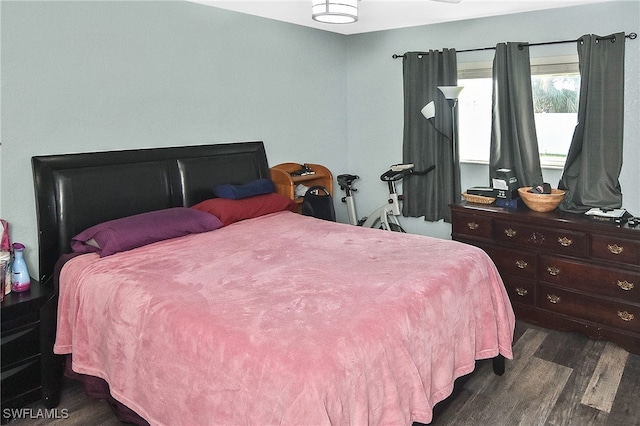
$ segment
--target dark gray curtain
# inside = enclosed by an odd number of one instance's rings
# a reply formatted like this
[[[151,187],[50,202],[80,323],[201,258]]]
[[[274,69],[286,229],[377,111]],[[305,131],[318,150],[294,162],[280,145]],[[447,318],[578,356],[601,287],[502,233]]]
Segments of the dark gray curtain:
[[[582,213],[593,207],[618,208],[622,206],[622,195],[620,185],[618,180],[622,165],[624,98],[624,67],[625,33],[618,33],[600,40],[596,35],[584,35],[578,43],[579,66],[581,79],[578,119],[562,176],[558,186],[567,192],[559,208],[567,212]]]
[[[534,117],[529,52],[529,47],[522,43],[501,43],[497,45],[493,65],[492,127],[491,136],[490,159],[490,177],[494,176],[495,169],[506,168],[514,170],[520,186],[532,186],[543,182]]]
[[[403,163],[415,163],[415,171],[423,170],[435,164],[435,170],[425,176],[412,176],[403,180],[403,215],[413,217],[424,216],[427,221],[437,221],[443,218],[450,223],[450,213],[449,204],[453,202],[452,173],[457,173],[455,193],[460,194],[459,164],[458,158],[454,159],[451,143],[453,130],[450,107],[437,86],[457,84],[457,68],[456,53],[454,49],[444,49],[440,51],[430,51],[426,53],[409,52],[404,55],[403,64],[404,108]],[[421,110],[430,100],[436,103],[436,114],[431,123],[421,114]]]

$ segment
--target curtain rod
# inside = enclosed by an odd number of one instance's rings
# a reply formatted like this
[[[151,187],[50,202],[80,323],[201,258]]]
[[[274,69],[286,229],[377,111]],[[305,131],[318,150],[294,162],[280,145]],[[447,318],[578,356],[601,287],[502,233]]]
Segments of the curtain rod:
[[[582,38],[579,38],[575,40],[567,40],[546,42],[532,43],[523,43],[518,45],[518,48],[521,49],[525,46],[537,46],[558,44],[571,43],[576,43],[582,40]],[[480,48],[461,50],[457,51],[456,53],[472,52],[477,51],[491,50],[495,50],[497,47],[483,47],[485,48]],[[615,41],[615,35],[609,35],[611,36],[597,37],[596,40],[611,40]],[[626,35],[624,37],[633,40],[637,38],[637,34],[633,32]],[[394,53],[391,58],[395,59],[399,58],[403,58],[406,56],[404,54],[400,55]],[[428,52],[418,52],[418,54],[428,54]]]

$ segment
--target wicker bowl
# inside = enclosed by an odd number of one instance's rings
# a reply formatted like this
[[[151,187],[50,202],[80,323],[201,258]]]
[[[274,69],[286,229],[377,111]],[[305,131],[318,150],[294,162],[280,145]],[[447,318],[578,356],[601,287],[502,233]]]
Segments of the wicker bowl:
[[[522,187],[517,189],[521,198],[528,208],[537,212],[549,212],[554,210],[562,201],[565,195],[565,191],[553,188],[551,194],[541,194],[528,192],[532,187]]]

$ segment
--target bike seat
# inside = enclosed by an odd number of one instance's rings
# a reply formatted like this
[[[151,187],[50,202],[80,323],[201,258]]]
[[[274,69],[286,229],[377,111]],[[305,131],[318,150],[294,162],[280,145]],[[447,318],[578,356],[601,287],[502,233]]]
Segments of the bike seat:
[[[345,186],[351,186],[352,182],[359,178],[359,176],[358,175],[346,174],[342,174],[337,176],[337,180],[340,186],[344,187]]]

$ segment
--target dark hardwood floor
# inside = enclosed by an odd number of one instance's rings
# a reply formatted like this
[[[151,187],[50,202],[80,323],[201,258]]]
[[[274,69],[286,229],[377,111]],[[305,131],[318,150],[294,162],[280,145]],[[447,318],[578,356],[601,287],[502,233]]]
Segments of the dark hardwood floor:
[[[456,397],[444,402],[438,417],[431,424],[435,426],[452,425],[460,426],[473,425],[512,425],[635,426],[640,425],[640,355],[632,355],[615,344],[590,339],[580,333],[556,331],[517,322],[514,349],[514,360],[508,360],[505,374],[500,377],[492,374],[491,363],[480,362],[475,373],[461,380],[461,386],[456,386]]]
[[[578,333],[555,331],[517,322],[514,348],[514,360],[508,360],[504,376],[493,375],[491,361],[479,361],[475,373],[458,380],[453,397],[437,406],[433,426],[494,426],[531,425],[558,426],[563,425],[586,426],[640,426],[640,355],[630,354],[616,345],[607,342],[592,340]],[[11,422],[11,426],[30,425],[121,425],[106,402],[87,398],[78,384],[67,381],[57,413],[63,419],[18,419]],[[39,403],[29,407],[35,415],[45,408]]]

